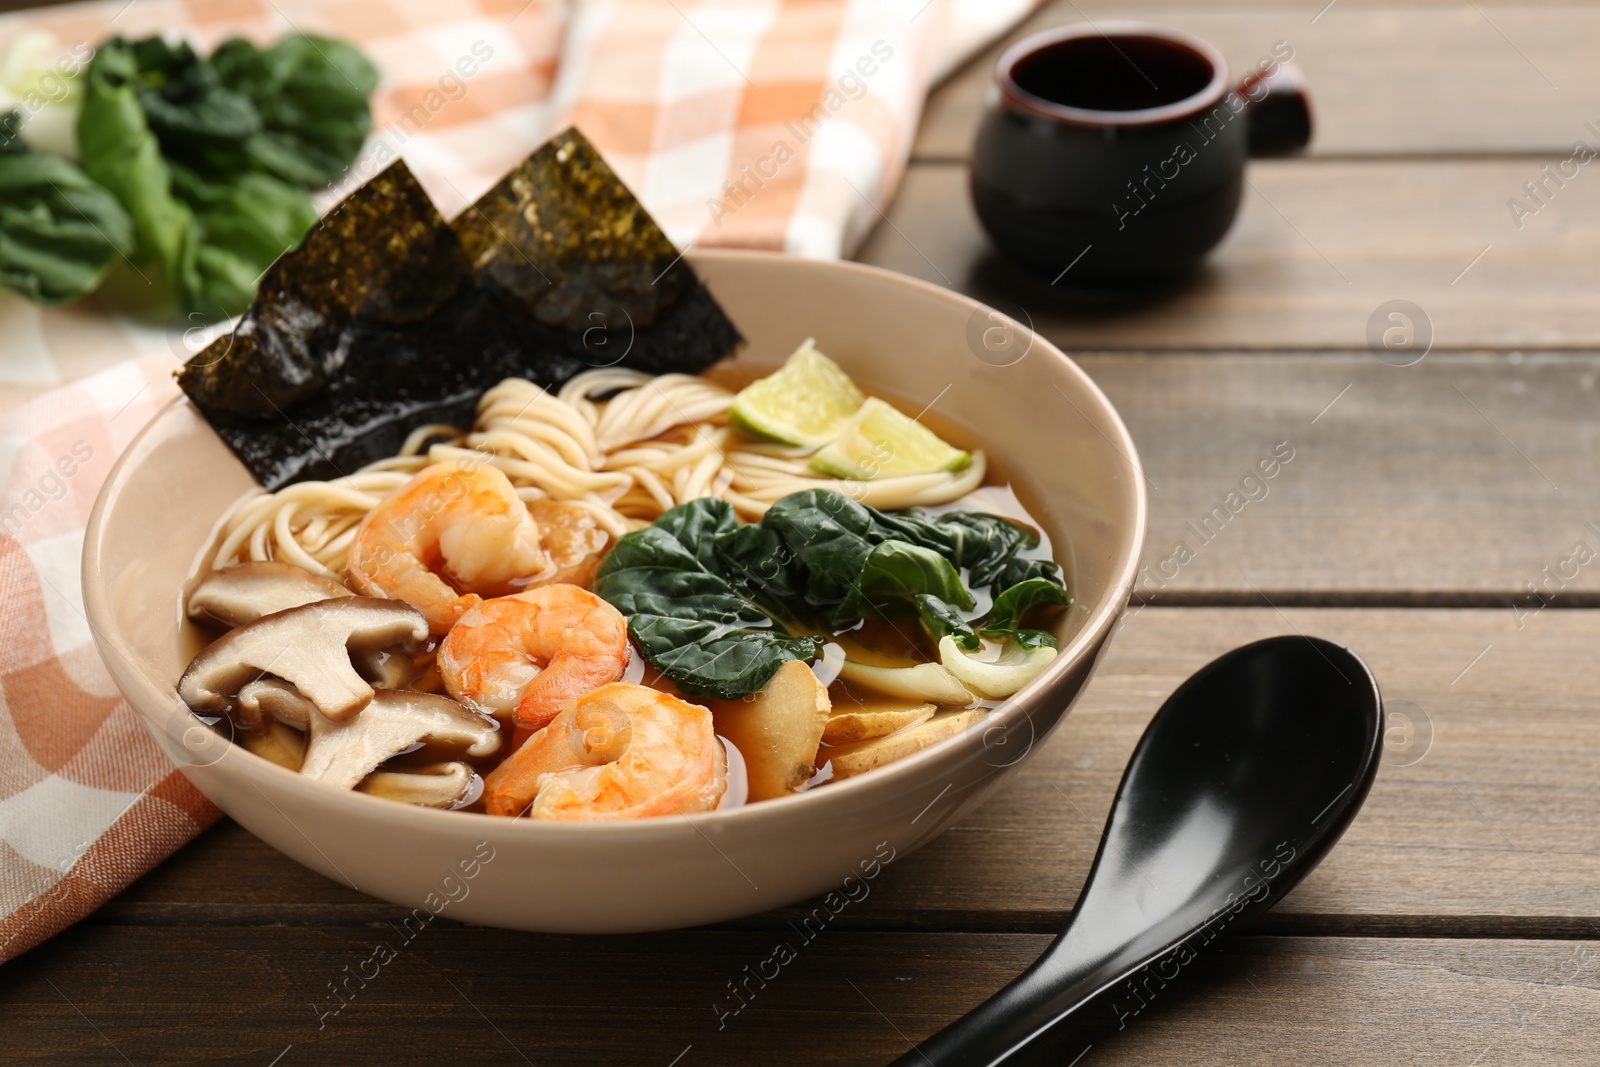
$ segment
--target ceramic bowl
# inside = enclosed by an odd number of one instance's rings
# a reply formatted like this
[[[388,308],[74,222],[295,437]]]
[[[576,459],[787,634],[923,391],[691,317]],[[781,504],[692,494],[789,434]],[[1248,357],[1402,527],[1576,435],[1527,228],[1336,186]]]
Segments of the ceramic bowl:
[[[1061,653],[1047,670],[979,726],[884,768],[795,796],[715,812],[612,824],[556,824],[412,807],[310,781],[235,746],[188,714],[173,691],[184,665],[180,592],[229,506],[254,487],[253,479],[185,399],[161,411],[129,447],[106,482],[87,527],[83,562],[84,603],[100,652],[120,689],[171,758],[229,816],[272,846],[323,875],[402,906],[506,928],[566,932],[619,932],[666,929],[731,919],[799,901],[875,873],[887,858],[904,856],[973,810],[1049,736],[1080,693],[1130,593],[1145,526],[1144,482],[1133,444],[1111,404],[1083,371],[1041,336],[954,292],[870,267],[744,252],[700,251],[691,260],[748,340],[737,360],[755,373],[773,369],[808,335],[867,389],[926,405],[980,441],[1050,533],[1076,599],[1059,626]]]

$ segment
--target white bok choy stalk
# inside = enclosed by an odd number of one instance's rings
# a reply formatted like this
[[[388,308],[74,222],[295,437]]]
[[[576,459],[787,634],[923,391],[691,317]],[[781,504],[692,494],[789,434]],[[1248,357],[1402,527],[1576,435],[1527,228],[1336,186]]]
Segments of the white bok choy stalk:
[[[940,665],[964,687],[986,699],[999,699],[1011,696],[1036,677],[1052,662],[1058,653],[1057,648],[1047,645],[1028,648],[1010,637],[998,644],[986,641],[977,653],[966,653],[952,637],[944,636],[939,643]]]
[[[15,110],[19,120],[17,131],[24,143],[35,150],[54,153],[73,160],[78,158],[76,127],[82,93],[76,77],[94,51],[86,42],[81,42],[70,52],[62,52],[54,35],[44,30],[26,30],[14,37],[0,53],[0,115]]]
[[[1058,649],[1048,646],[1028,648],[1010,638],[1001,642],[985,641],[983,648],[973,653],[964,652],[953,637],[945,636],[939,644],[940,661],[905,667],[882,667],[846,659],[839,673],[845,680],[884,695],[929,702],[947,707],[964,707],[978,700],[994,700],[1009,697],[1040,674],[1055,659]]]

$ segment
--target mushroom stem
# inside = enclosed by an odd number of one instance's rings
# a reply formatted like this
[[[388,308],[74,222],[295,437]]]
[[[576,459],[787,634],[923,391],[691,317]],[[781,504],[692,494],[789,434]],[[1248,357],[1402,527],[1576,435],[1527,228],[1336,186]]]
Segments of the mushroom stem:
[[[443,748],[454,754],[476,759],[492,755],[501,745],[499,726],[493,719],[473,713],[447,697],[409,691],[378,690],[370,703],[354,718],[344,722],[330,720],[290,686],[276,679],[263,679],[245,686],[240,693],[240,706],[292,725],[305,724],[308,738],[301,773],[341,788],[353,788],[388,759],[420,743]]]
[[[481,791],[481,781],[467,763],[454,761],[416,772],[374,771],[356,787],[359,791],[404,803],[441,808],[454,807],[468,799],[475,786]]]

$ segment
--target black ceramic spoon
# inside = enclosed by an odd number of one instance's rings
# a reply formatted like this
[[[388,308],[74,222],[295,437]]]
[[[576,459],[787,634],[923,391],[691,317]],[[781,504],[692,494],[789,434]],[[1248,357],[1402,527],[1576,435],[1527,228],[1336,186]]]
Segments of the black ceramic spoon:
[[[1126,1028],[1207,944],[1278,900],[1319,863],[1358,811],[1375,776],[1381,749],[1381,698],[1371,672],[1352,651],[1323,639],[1282,635],[1237,649],[1208,664],[1176,690],[1154,717],[1132,757],[1116,796],[1097,857],[1066,927],[1033,965],[988,1001],[895,1062],[895,1067],[976,1067],[1029,1063],[1059,1041],[1067,1018],[1093,1032]],[[1077,1049],[1051,1050],[1064,1064]]]

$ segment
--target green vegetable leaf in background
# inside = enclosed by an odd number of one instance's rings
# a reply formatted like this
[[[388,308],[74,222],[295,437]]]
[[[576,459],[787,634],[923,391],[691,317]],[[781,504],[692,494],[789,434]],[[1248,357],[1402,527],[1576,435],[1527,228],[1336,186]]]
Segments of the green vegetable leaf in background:
[[[934,640],[949,635],[970,652],[980,647],[980,636],[1013,640],[1029,649],[1054,642],[1048,632],[1020,629],[1022,619],[1034,611],[1071,602],[1053,561],[1017,555],[1040,542],[1029,530],[997,516],[965,511],[935,516],[918,511],[884,513],[829,490],[807,490],[779,499],[758,523],[739,525],[729,504],[708,497],[669,510],[652,526],[622,537],[600,568],[594,590],[629,617],[630,633],[648,661],[691,695],[734,697],[758,690],[786,658],[812,658],[823,643],[821,638],[788,639],[788,634],[845,625],[861,619],[913,615]],[[967,618],[977,605],[957,567],[987,578],[995,603],[981,619]]]
[[[148,122],[139,99],[139,66],[132,45],[117,37],[101,45],[84,76],[84,100],[78,123],[79,146],[85,172],[113,194],[133,221],[139,258],[161,264],[172,292],[178,292],[184,251],[192,239],[193,215],[188,206],[174,196],[170,186],[170,172],[159,143]]]
[[[75,165],[62,157],[28,150],[11,133],[15,128],[15,114],[0,116],[0,282],[47,306],[69,302],[94,290],[117,257],[134,253],[133,224],[116,199]]]
[[[377,71],[355,48],[331,39],[291,34],[267,50],[238,39],[224,43],[209,60],[184,43],[171,44],[158,36],[135,42],[116,37],[102,43],[88,69],[77,134],[86,173],[107,188],[132,219],[139,258],[159,264],[168,291],[181,309],[215,321],[246,310],[261,274],[315,225],[318,215],[303,187],[330,183],[346,172],[370,127],[369,96],[377,81]]]
[[[242,312],[253,298],[258,277],[286,250],[296,245],[316,222],[316,212],[304,190],[254,166],[250,145],[269,131],[249,94],[224,84],[217,70],[185,44],[171,45],[157,37],[133,43],[115,37],[101,46],[88,70],[84,107],[79,119],[79,140],[86,170],[109,187],[134,220],[141,255],[160,264],[168,289],[182,310],[214,320]]]
[[[187,43],[171,44],[157,36],[128,44],[137,73],[133,85],[151,131],[155,134],[166,157],[199,169],[239,169],[246,141],[262,130],[262,120],[250,98],[224,85],[210,62],[197,55]]]
[[[30,147],[25,143],[20,132],[23,116],[16,110],[0,111],[0,154],[26,152]]]
[[[287,248],[295,246],[317,221],[315,209],[302,191],[266,174],[247,172],[209,182],[176,162],[171,165],[174,189],[196,214],[190,247],[185,249],[180,287],[187,308],[220,318],[244,310],[253,298],[258,277]]]
[[[318,215],[305,192],[264,173],[244,172],[208,183],[176,180],[173,185],[194,211],[194,226],[178,267],[176,290],[182,309],[213,321],[242,313],[253,300],[260,277],[282,253],[296,246],[317,221]]]
[[[251,100],[261,118],[261,131],[247,140],[246,151],[253,165],[286,181],[302,185],[326,184],[339,180],[348,169],[371,127],[369,99],[378,82],[378,70],[356,49],[340,40],[310,35],[290,35],[266,50],[237,37],[221,44],[210,59],[222,84]]]

